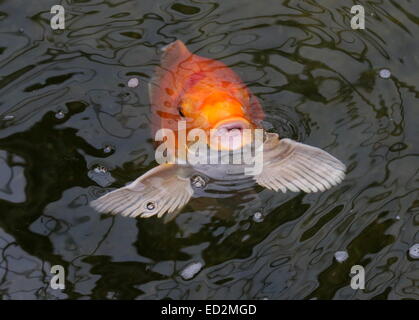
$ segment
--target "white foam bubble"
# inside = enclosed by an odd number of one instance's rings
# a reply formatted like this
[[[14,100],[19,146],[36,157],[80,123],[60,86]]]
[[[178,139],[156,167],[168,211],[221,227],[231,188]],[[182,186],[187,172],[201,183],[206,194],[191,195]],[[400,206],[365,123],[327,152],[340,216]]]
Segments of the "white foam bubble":
[[[415,244],[409,249],[409,256],[413,259],[419,259],[419,243]]]
[[[337,251],[334,256],[335,256],[336,262],[337,260],[340,264],[341,263],[347,260],[349,256],[347,252],[348,251]]]
[[[137,87],[139,84],[139,80],[136,78],[132,78],[130,79],[129,79],[128,83],[128,87],[133,88]]]
[[[380,77],[384,79],[387,79],[391,77],[391,71],[388,69],[381,69],[379,72]]]
[[[192,279],[198,272],[202,269],[203,265],[201,262],[195,262],[190,264],[183,269],[180,274],[183,279],[188,280]]]

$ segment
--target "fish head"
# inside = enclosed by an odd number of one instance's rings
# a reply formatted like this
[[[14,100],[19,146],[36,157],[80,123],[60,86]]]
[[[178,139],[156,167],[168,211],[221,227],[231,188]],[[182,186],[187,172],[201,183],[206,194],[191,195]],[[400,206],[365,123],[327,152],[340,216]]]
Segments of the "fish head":
[[[205,131],[208,139],[208,144],[210,148],[218,150],[236,150],[241,148],[251,142],[249,137],[244,133],[246,129],[253,129],[255,126],[245,112],[245,108],[241,102],[235,97],[226,92],[213,92],[200,99],[200,95],[195,94],[185,98],[182,104],[182,112],[189,123],[191,128],[199,128]]]

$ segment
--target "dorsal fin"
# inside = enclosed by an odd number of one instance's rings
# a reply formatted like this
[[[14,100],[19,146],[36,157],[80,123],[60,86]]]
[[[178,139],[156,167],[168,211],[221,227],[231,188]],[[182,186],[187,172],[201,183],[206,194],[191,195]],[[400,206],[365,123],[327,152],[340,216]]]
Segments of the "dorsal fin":
[[[173,77],[168,77],[168,73],[172,71],[174,66],[189,58],[192,54],[181,40],[176,40],[161,49],[163,53],[161,57],[160,64],[155,70],[154,74],[149,83],[149,95],[151,104],[158,104],[159,94],[161,94],[158,89],[159,84],[169,82],[174,82],[171,84],[175,84]]]
[[[181,40],[177,40],[167,45],[161,49],[163,53],[161,57],[161,67],[165,69],[170,67],[177,63],[190,57],[191,53],[185,45]]]
[[[181,80],[186,77],[181,75],[179,66],[184,62],[191,60],[192,54],[181,40],[177,40],[162,48],[162,53],[160,63],[156,68],[153,76],[150,81],[148,86],[149,92],[150,103],[152,106],[152,120],[153,136],[158,128],[172,128],[177,123],[171,120],[178,120],[180,119],[175,102],[183,85]],[[164,112],[167,114],[172,114],[171,119],[162,117],[158,112]],[[170,89],[170,93],[167,89]]]

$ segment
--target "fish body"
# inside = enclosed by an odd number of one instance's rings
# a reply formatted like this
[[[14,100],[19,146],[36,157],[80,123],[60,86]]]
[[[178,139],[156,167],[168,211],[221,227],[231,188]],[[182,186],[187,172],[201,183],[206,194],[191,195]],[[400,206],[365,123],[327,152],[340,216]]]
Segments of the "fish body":
[[[153,123],[153,134],[161,128],[168,128],[178,134],[178,121],[186,120],[186,135],[191,129],[199,128],[207,131],[228,124],[232,125],[236,124],[238,128],[256,128],[264,117],[264,113],[260,104],[257,99],[248,89],[237,75],[223,63],[215,60],[202,57],[191,53],[181,41],[178,40],[164,48],[160,66],[158,67],[150,84],[149,91]]]
[[[345,165],[326,151],[288,139],[279,139],[278,134],[263,132],[263,139],[256,140],[262,130],[261,121],[264,117],[264,112],[258,100],[243,83],[238,75],[222,62],[192,54],[182,42],[177,40],[164,48],[160,65],[150,83],[149,92],[152,116],[152,128],[153,136],[158,137],[162,130],[173,132],[173,144],[167,144],[161,139],[157,139],[157,151],[163,146],[174,157],[147,172],[128,185],[113,191],[93,201],[91,205],[99,211],[134,217],[168,216],[173,217],[187,204],[194,192],[192,185],[195,176],[200,174],[214,179],[235,181],[252,179],[255,183],[275,191],[311,192],[324,191],[341,182],[345,175]],[[237,153],[256,156],[260,163],[260,169],[251,171],[250,178],[246,170],[247,163],[216,162],[211,162],[210,157],[231,160]],[[202,163],[191,163],[191,157],[197,149],[198,141],[186,139],[198,129],[205,139],[204,150],[208,151]]]

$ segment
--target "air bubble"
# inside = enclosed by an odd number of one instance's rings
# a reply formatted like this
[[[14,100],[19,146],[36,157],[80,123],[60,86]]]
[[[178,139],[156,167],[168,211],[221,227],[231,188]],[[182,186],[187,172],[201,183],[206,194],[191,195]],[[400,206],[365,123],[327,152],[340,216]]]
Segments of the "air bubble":
[[[149,201],[146,205],[146,209],[150,211],[152,211],[156,208],[156,204],[155,203],[150,201],[150,203]]]
[[[183,279],[185,280],[189,280],[191,279],[202,269],[203,265],[201,262],[195,262],[190,264],[182,270],[180,274]]]
[[[107,173],[108,171],[108,169],[106,167],[102,166],[97,166],[93,169],[95,173]]]
[[[255,214],[254,212],[253,219],[254,221],[259,223],[260,222],[264,221],[263,220],[263,214],[260,212],[256,212]]]
[[[347,252],[348,251],[337,251],[334,256],[335,256],[336,262],[337,260],[340,264],[341,263],[347,260],[349,256]]]
[[[415,244],[409,249],[409,256],[413,259],[419,259],[419,243]]]
[[[3,118],[3,120],[8,121],[12,120],[16,117],[15,116],[11,115],[5,115]]]
[[[103,149],[103,152],[107,154],[112,152],[114,150],[113,147],[108,145],[109,146],[105,146]]]
[[[63,119],[65,117],[65,113],[62,111],[58,111],[55,115],[56,118],[59,119]]]
[[[129,79],[128,83],[128,87],[133,88],[137,87],[139,84],[139,80],[136,78],[132,78],[130,79]]]
[[[205,179],[198,175],[192,178],[192,182],[191,182],[193,186],[195,186],[197,188],[202,188],[206,186],[206,182]]]
[[[379,72],[379,76],[384,79],[387,79],[391,77],[391,71],[388,69],[381,69]]]
[[[106,187],[110,185],[115,182],[115,180],[112,176],[107,168],[101,165],[95,165],[88,173],[88,177],[102,187]]]

